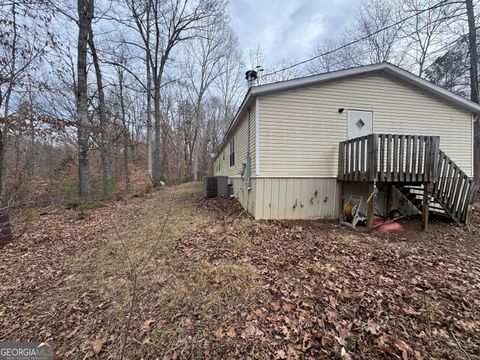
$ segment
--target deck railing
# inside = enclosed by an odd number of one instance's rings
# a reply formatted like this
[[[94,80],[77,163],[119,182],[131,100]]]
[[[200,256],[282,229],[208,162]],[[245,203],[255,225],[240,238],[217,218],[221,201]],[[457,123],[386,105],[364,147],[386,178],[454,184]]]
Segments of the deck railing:
[[[438,178],[439,154],[439,137],[435,136],[402,135],[384,134],[371,134],[369,135],[340,142],[339,147],[338,176],[339,180],[348,181],[377,181],[400,182],[433,182]]]
[[[433,187],[433,194],[436,200],[443,205],[443,207],[448,214],[457,221],[466,222],[468,211],[468,205],[472,203],[479,185],[457,166],[444,152],[440,150],[438,162],[438,178]]]

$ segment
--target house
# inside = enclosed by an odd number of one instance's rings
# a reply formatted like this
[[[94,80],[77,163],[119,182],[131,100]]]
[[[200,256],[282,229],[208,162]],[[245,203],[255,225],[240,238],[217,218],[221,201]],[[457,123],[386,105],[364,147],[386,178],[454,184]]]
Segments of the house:
[[[350,194],[360,194],[366,199],[378,187],[375,207],[387,211],[397,207],[406,212],[418,212],[423,194],[433,196],[439,210],[460,222],[466,222],[468,208],[476,186],[472,179],[473,173],[473,120],[480,112],[480,106],[389,63],[381,63],[268,84],[250,87],[230,127],[214,160],[214,175],[228,176],[234,190],[234,195],[255,219],[303,219],[336,218],[341,214],[343,204]]]

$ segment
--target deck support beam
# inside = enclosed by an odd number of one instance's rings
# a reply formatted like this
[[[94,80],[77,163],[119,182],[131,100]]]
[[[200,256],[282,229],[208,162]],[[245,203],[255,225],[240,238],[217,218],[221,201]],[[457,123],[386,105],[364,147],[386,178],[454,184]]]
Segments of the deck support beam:
[[[428,196],[432,189],[432,183],[430,182],[424,182],[423,185],[423,192],[422,213],[422,230],[428,230],[429,218],[429,203]]]
[[[344,183],[342,180],[340,183],[339,189],[340,187],[339,202],[339,220],[341,224],[341,222],[343,217],[344,201]]]
[[[370,196],[369,200],[367,203],[367,227],[369,230],[373,228],[374,222],[374,218],[375,200],[375,196]],[[371,182],[369,183],[368,192],[369,194],[373,194],[374,190],[374,184],[375,183]]]

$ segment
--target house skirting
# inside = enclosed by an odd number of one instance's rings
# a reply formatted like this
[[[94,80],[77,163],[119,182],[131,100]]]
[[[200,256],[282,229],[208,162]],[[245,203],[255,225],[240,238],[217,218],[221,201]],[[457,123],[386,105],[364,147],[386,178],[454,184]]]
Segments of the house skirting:
[[[257,219],[330,219],[339,217],[341,189],[342,184],[336,178],[314,177],[257,177],[251,178],[250,183],[245,182],[242,177],[230,178],[230,183],[234,186],[233,194],[245,209]],[[347,201],[350,194],[361,195],[366,203],[369,196],[367,183],[343,183],[343,198]],[[405,213],[413,214],[417,211],[402,196],[398,191],[393,191],[392,205]],[[384,195],[381,189],[376,199],[376,207],[382,214],[384,207]]]
[[[309,219],[332,218],[338,217],[338,197],[339,193],[337,179],[333,178],[280,177],[256,177],[250,179],[250,186],[241,178],[230,178],[230,182],[233,186],[234,190],[234,195],[239,201],[245,209],[257,219]]]

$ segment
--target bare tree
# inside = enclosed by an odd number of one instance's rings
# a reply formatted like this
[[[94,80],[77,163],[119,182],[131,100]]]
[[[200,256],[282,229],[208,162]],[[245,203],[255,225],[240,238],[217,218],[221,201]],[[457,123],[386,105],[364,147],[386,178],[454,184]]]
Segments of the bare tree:
[[[363,58],[369,63],[378,63],[387,61],[392,62],[397,64],[401,63],[402,57],[397,55],[394,45],[398,43],[399,35],[402,24],[392,25],[397,23],[398,17],[398,10],[395,2],[387,2],[380,0],[364,0],[361,6],[357,26],[358,32],[357,36],[360,38],[366,38],[366,41],[362,43],[366,48],[364,53],[366,54]]]
[[[312,55],[318,58],[307,64],[307,69],[310,74],[329,72],[341,69],[347,68],[354,65],[351,54],[349,52],[353,49],[344,49],[336,51],[334,50],[343,46],[343,39],[335,40],[327,39],[315,47]]]
[[[478,104],[479,101],[478,76],[478,64],[477,41],[477,30],[474,11],[473,0],[466,0],[466,5],[468,22],[469,36],[468,35],[469,43],[470,65],[470,99]],[[474,127],[474,148],[474,171],[476,180],[480,180],[480,125],[477,117]]]
[[[418,76],[422,76],[427,62],[433,51],[437,50],[441,46],[442,40],[447,30],[447,23],[445,19],[448,15],[448,8],[444,6],[436,6],[439,1],[431,0],[403,0],[403,12],[408,16],[412,16],[401,28],[401,32],[407,43],[406,55],[414,60],[417,70]]]
[[[184,66],[186,78],[186,87],[189,97],[194,109],[193,136],[190,149],[192,177],[194,181],[198,181],[199,139],[200,133],[204,125],[201,121],[205,119],[205,112],[203,107],[206,93],[215,81],[226,69],[225,54],[231,51],[229,40],[229,30],[226,23],[222,21],[218,21],[206,28],[202,35],[188,44],[186,49]]]
[[[104,87],[99,57],[96,49],[92,27],[90,22],[90,26],[88,30],[88,43],[91,53],[94,66],[97,86],[98,102],[99,129],[100,133],[100,141],[99,145],[102,168],[102,175],[103,185],[105,193],[109,194],[112,189],[112,176],[110,146],[109,135],[109,128],[107,118],[107,113],[105,101]]]
[[[54,35],[47,32],[51,17],[49,10],[44,4],[29,0],[12,0],[0,3],[0,130],[0,202],[4,202],[6,194],[6,178],[7,172],[6,153],[8,146],[8,141],[12,131],[18,126],[19,117],[17,117],[13,108],[13,97],[19,100],[21,92],[28,92],[28,88],[34,81],[31,75],[36,67],[40,65],[47,48],[54,45]],[[40,82],[36,82],[35,87],[41,87]]]
[[[160,184],[162,173],[161,141],[162,137],[161,130],[162,119],[161,104],[161,88],[163,84],[164,74],[167,63],[174,49],[179,43],[196,37],[198,33],[219,11],[223,3],[217,0],[170,0],[162,2],[158,0],[129,0],[129,8],[142,40],[147,60],[150,65],[153,89],[154,115],[154,142],[153,181],[156,186]],[[146,33],[151,20],[152,33],[149,38]]]
[[[118,91],[117,95],[120,108],[120,114],[123,144],[123,162],[124,174],[125,188],[128,190],[130,187],[129,170],[128,165],[129,149],[130,137],[129,126],[127,118],[127,112],[125,88],[125,70],[121,67],[116,67],[117,73],[117,77]]]
[[[88,38],[94,13],[94,0],[78,0],[78,25],[79,31],[78,35],[77,56],[77,116],[78,124],[77,139],[78,143],[79,183],[79,195],[86,199],[90,199],[91,195],[88,157],[89,143],[89,133],[87,129],[89,121],[88,116],[87,71],[87,52]]]
[[[218,136],[224,137],[223,135],[230,122],[233,118],[237,109],[240,104],[242,92],[245,90],[245,80],[243,76],[245,69],[245,64],[242,60],[242,55],[239,49],[238,41],[234,34],[230,33],[228,44],[229,51],[225,54],[225,62],[224,71],[220,73],[214,85],[221,99],[222,117],[219,125],[219,131]]]

